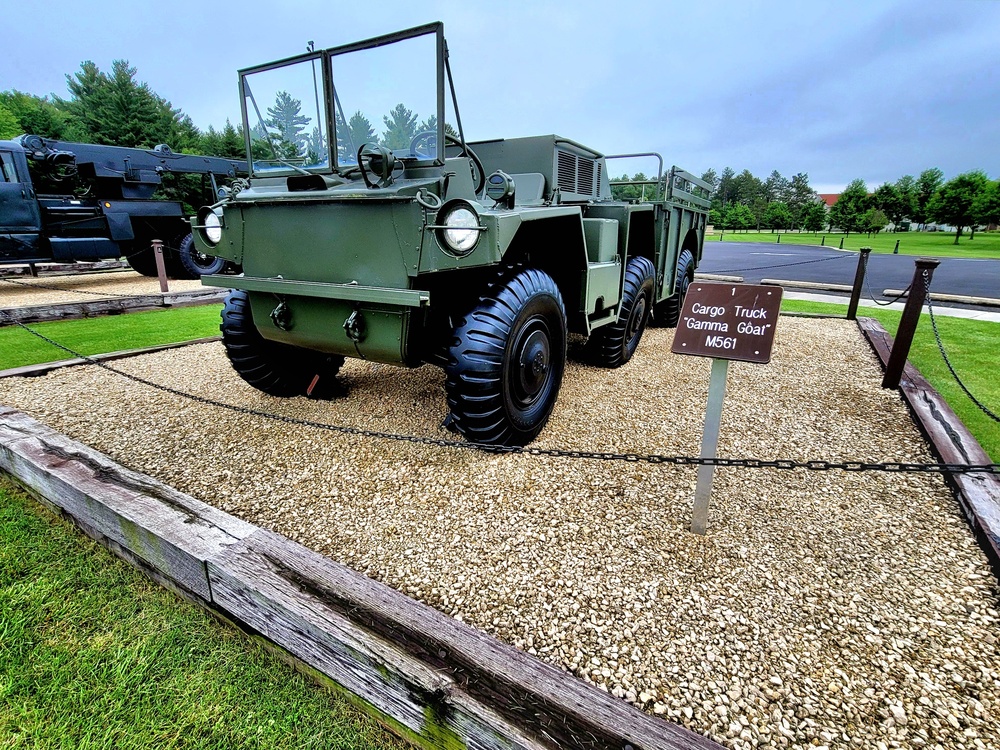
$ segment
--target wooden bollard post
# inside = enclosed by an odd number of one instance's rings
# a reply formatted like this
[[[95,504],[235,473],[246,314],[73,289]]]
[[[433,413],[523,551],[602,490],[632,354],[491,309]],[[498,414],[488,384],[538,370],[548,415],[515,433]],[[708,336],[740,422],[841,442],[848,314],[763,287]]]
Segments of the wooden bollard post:
[[[899,250],[900,241],[898,238],[895,243],[895,246],[893,252],[894,254],[898,254]]]
[[[847,320],[856,320],[858,306],[865,277],[868,259],[872,248],[868,247],[861,247],[850,303],[847,314]]]
[[[156,239],[151,241],[161,293],[167,293],[169,290],[163,255],[163,241]]]
[[[825,246],[825,235],[823,235],[821,241],[821,246]]]
[[[839,249],[843,250],[844,239],[843,237],[840,238]]]
[[[882,383],[883,388],[898,388],[921,312],[934,270],[940,264],[939,260],[931,258],[920,258],[915,261],[915,270],[908,297],[893,344]]]

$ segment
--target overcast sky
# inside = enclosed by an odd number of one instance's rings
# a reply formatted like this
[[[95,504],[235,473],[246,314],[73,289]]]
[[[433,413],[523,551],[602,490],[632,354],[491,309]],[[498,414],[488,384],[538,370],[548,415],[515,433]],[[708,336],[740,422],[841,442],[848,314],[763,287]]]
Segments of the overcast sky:
[[[747,168],[763,179],[775,168],[785,176],[806,171],[818,192],[836,192],[852,179],[862,177],[871,187],[936,165],[949,177],[976,168],[1000,178],[1000,0],[835,0],[831,2],[729,0],[560,2],[368,2],[243,0],[56,2],[39,3],[35,11],[9,13],[0,66],[0,88],[67,96],[65,76],[89,59],[108,72],[114,59],[126,58],[153,90],[184,111],[202,129],[239,117],[236,69],[303,52],[307,41],[329,47],[436,20],[444,20],[464,128],[470,140],[556,133],[608,153],[652,150],[692,172]]]

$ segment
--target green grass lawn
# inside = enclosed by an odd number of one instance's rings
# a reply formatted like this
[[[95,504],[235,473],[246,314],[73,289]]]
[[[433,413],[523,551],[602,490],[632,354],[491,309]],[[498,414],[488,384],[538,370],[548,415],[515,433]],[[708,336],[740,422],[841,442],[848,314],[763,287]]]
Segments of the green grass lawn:
[[[1000,348],[1000,324],[992,322],[937,316],[938,326],[945,349],[957,372],[971,392],[994,413],[1000,413],[1000,379],[996,378],[997,352]],[[937,347],[929,316],[926,312],[920,318],[908,359],[928,380],[949,404],[995,462],[1000,462],[1000,425],[985,414],[964,394],[948,370]],[[846,305],[829,304],[784,299],[781,310],[788,311],[846,315]],[[858,315],[876,318],[893,337],[898,329],[901,311],[864,307],[858,309]]]
[[[207,305],[157,311],[125,314],[78,320],[30,324],[31,328],[80,353],[90,355],[185,341],[219,334],[220,313],[221,305]],[[0,370],[70,358],[71,356],[16,326],[0,327]]]
[[[402,749],[404,745],[336,695],[314,685],[253,640],[157,585],[40,507],[4,476],[0,475],[0,747],[71,748],[94,750],[189,748],[220,750],[297,748],[377,750]]]
[[[1000,258],[1000,232],[977,233],[974,239],[970,240],[967,230],[960,239],[959,244],[954,245],[954,233],[929,232],[881,233],[876,235],[856,234],[809,233],[789,232],[773,233],[769,231],[761,232],[726,231],[723,236],[720,230],[716,229],[714,234],[706,235],[706,241],[777,243],[779,235],[783,244],[820,245],[824,238],[826,247],[839,248],[840,239],[844,237],[843,249],[857,250],[863,247],[871,247],[876,253],[892,253],[897,239],[899,243],[899,254],[941,257],[983,258]]]

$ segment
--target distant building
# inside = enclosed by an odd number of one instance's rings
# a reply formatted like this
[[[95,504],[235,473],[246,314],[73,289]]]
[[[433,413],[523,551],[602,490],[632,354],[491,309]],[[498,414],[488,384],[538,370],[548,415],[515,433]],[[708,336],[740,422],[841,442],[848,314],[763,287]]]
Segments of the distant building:
[[[833,207],[839,198],[841,194],[825,193],[817,193],[819,197],[828,209]]]

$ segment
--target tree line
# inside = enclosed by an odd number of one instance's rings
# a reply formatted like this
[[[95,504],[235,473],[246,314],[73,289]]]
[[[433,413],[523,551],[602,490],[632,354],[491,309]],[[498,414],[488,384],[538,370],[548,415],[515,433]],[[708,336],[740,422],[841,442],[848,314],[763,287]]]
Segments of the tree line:
[[[243,127],[228,120],[219,130],[211,125],[204,131],[198,129],[188,116],[137,78],[137,69],[124,60],[115,60],[109,73],[103,72],[91,61],[83,62],[79,71],[66,77],[69,97],[39,96],[14,90],[0,91],[0,140],[26,133],[63,141],[146,148],[165,143],[175,151],[242,159],[246,157]],[[310,118],[302,112],[302,102],[285,91],[279,91],[264,118],[251,132],[253,158],[301,158],[318,162],[325,151],[324,136]],[[338,152],[342,156],[368,142],[381,143],[392,149],[407,148],[417,133],[437,130],[436,114],[422,120],[401,102],[381,119],[385,129],[380,133],[364,113],[357,111],[346,122],[341,114],[337,112]],[[455,135],[454,129],[446,123],[446,132]]]
[[[956,243],[966,227],[974,238],[975,228],[1000,223],[1000,183],[978,170],[961,174],[945,182],[941,169],[926,169],[916,178],[908,174],[871,192],[862,178],[851,181],[829,212],[803,172],[786,179],[776,169],[765,179],[727,167],[719,174],[710,168],[701,177],[712,186],[710,222],[721,229],[751,229],[820,231],[825,228],[854,232],[878,232],[890,225],[897,229],[936,222],[956,227]],[[69,97],[39,96],[14,90],[0,91],[0,139],[28,133],[59,140],[143,148],[165,143],[176,151],[242,159],[246,157],[243,128],[228,121],[219,129],[199,130],[186,114],[137,79],[137,70],[125,60],[115,60],[109,73],[102,72],[91,60],[82,63],[79,71],[66,77]],[[253,158],[303,159],[317,164],[325,152],[323,135],[302,112],[301,101],[281,90],[263,121],[250,135]],[[422,120],[401,102],[382,118],[384,129],[380,134],[366,115],[359,110],[346,120],[337,112],[338,156],[343,160],[353,160],[353,150],[370,141],[395,149],[408,147],[416,133],[436,130],[436,116]],[[641,199],[656,187],[626,185],[612,188],[616,198]],[[648,180],[641,172],[630,178],[634,181]],[[455,130],[446,123],[445,131],[455,136]]]
[[[981,170],[966,172],[946,181],[940,168],[925,169],[917,178],[906,174],[893,183],[884,183],[871,193],[863,179],[856,179],[849,183],[829,212],[829,223],[848,232],[879,232],[891,223],[895,229],[908,229],[911,222],[922,228],[931,222],[954,226],[956,245],[965,228],[970,228],[970,239],[974,239],[976,229],[1000,223],[1000,181],[993,181]]]

